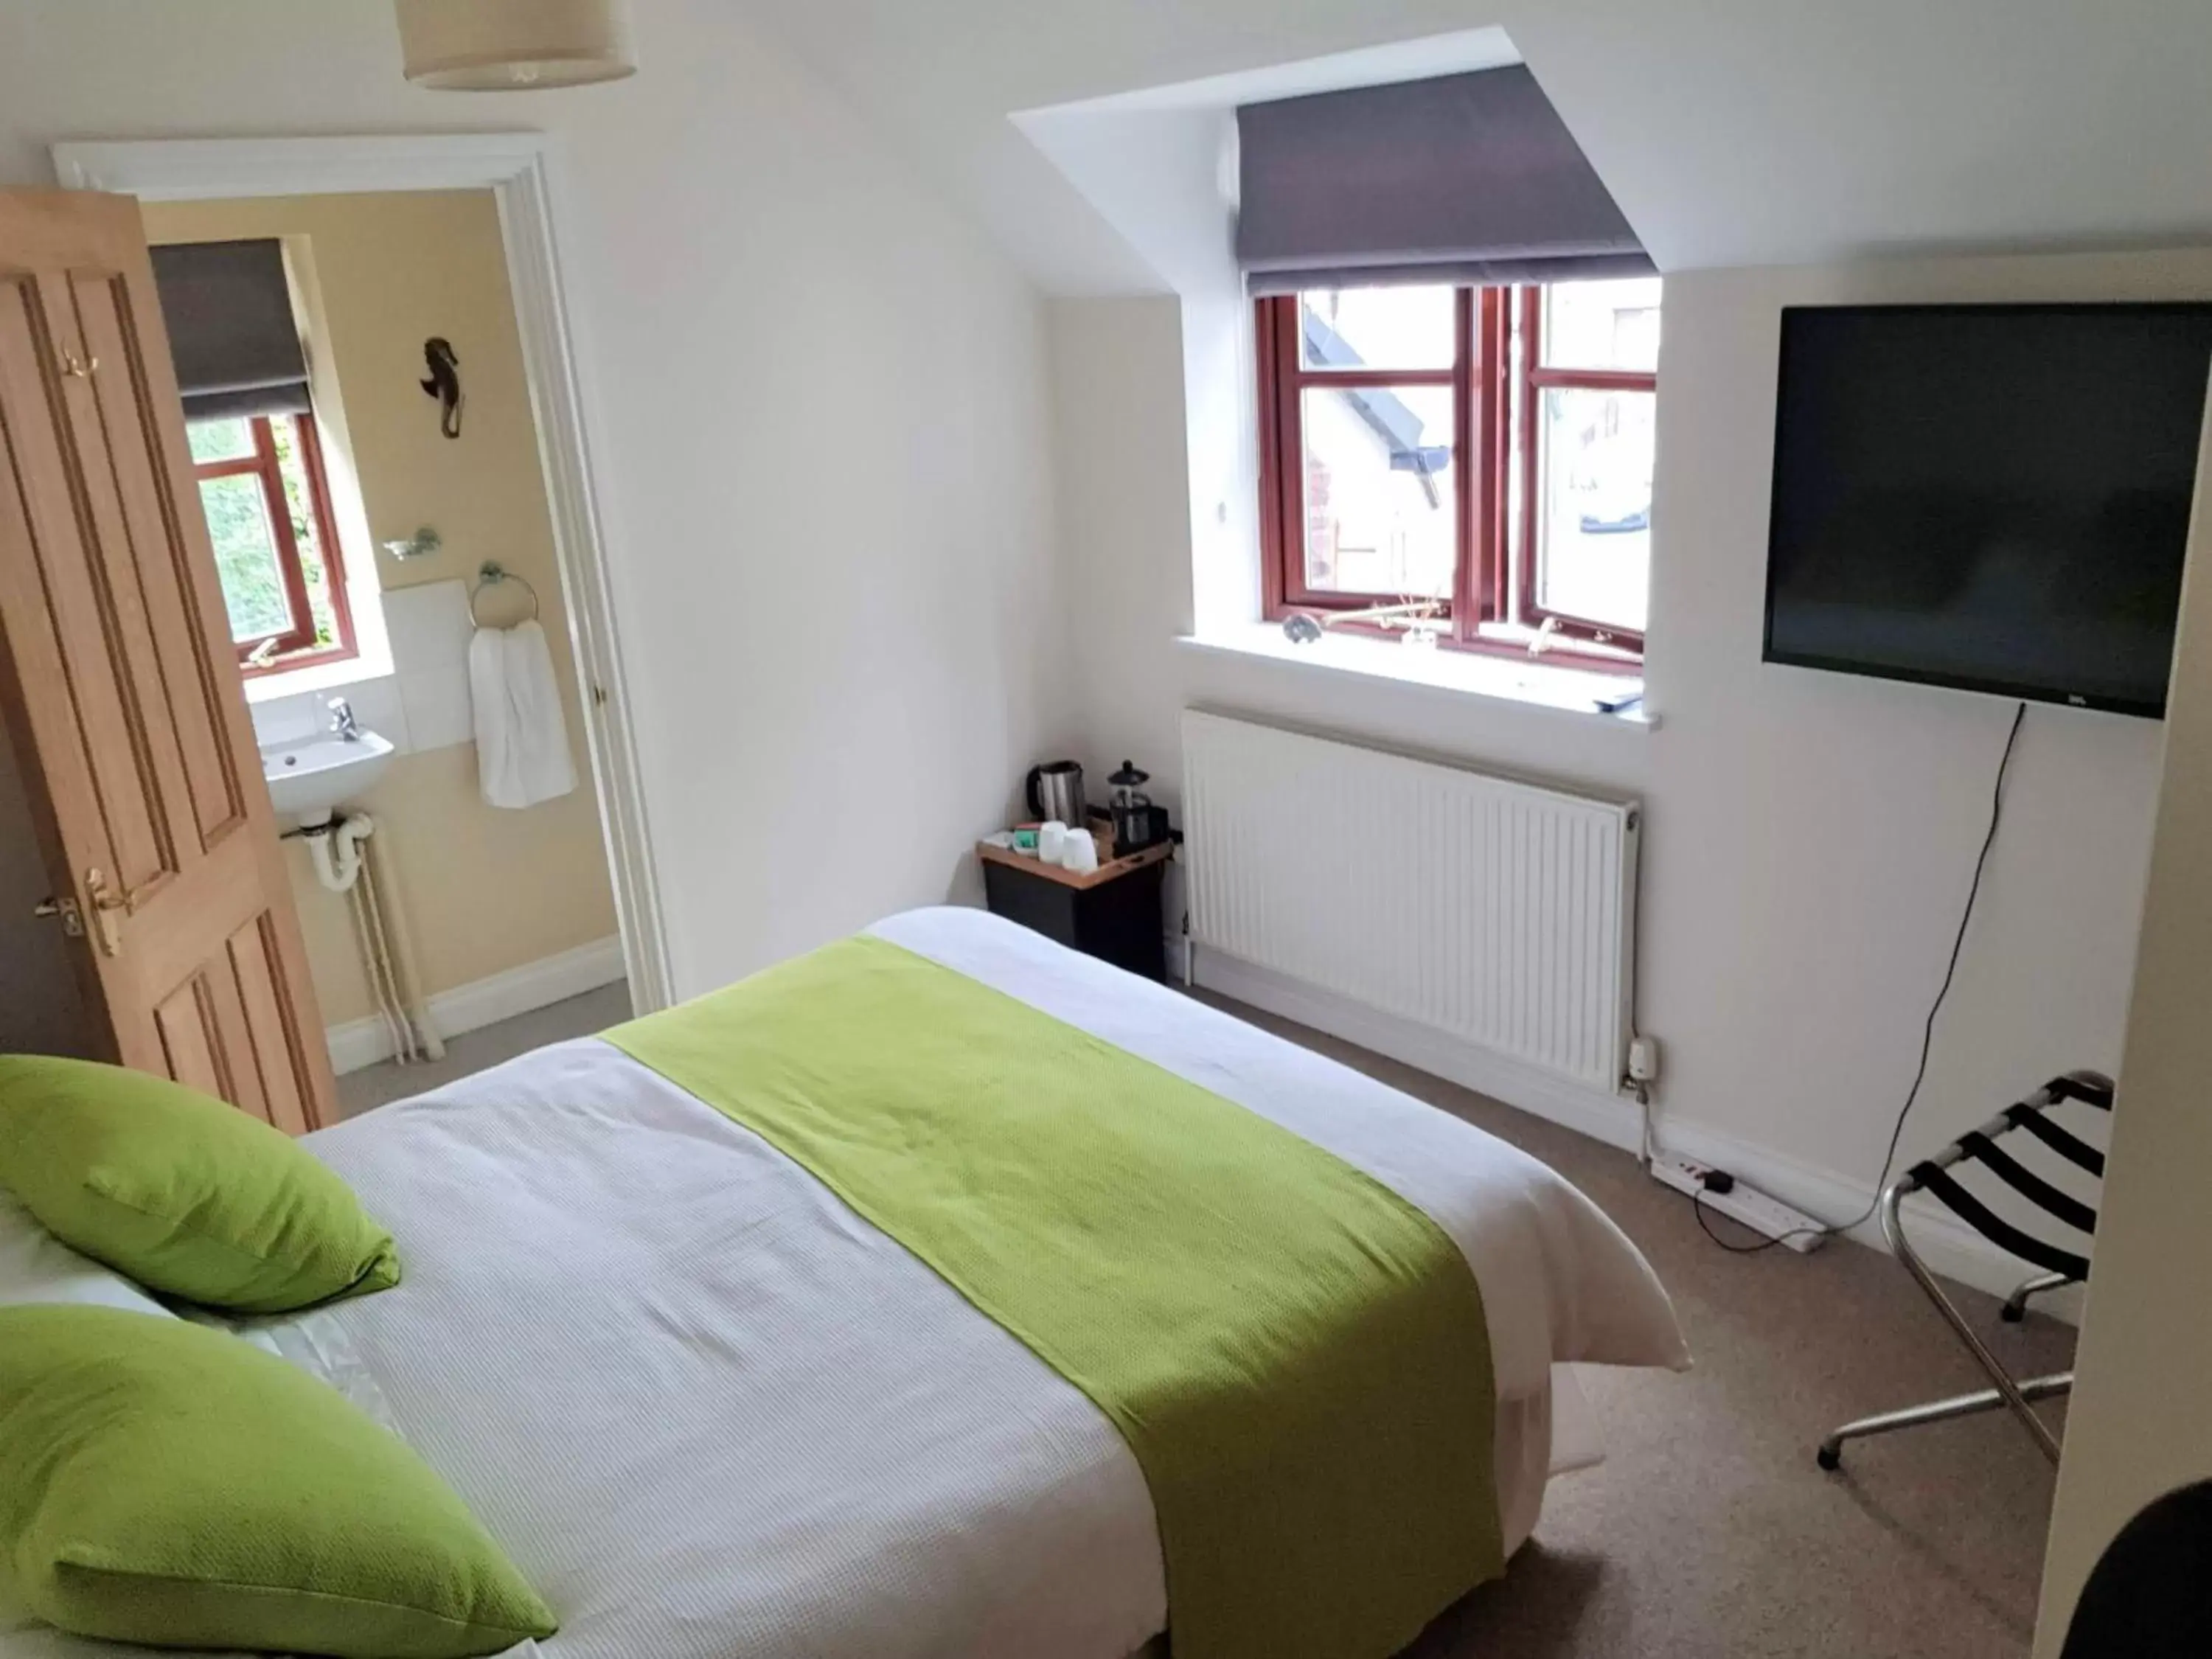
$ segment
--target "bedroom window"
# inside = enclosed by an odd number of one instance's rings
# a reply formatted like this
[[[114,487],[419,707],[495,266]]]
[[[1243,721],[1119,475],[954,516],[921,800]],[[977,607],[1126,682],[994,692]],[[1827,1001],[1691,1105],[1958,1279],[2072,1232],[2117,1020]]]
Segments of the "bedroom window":
[[[254,675],[353,657],[356,647],[319,446],[312,416],[283,414],[236,416],[188,422],[189,444],[234,639],[244,672]]]
[[[1407,607],[1388,623],[1344,624],[1394,629],[1409,617],[1434,627],[1443,642],[1468,648],[1552,655],[1588,665],[1638,667],[1645,623],[1661,283],[1651,277],[1508,288],[1392,287],[1316,290],[1258,300],[1265,614]]]

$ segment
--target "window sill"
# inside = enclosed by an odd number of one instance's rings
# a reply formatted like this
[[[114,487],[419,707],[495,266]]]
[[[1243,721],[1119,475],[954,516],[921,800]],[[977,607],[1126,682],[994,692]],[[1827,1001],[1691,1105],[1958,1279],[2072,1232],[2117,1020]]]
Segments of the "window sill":
[[[373,660],[366,653],[338,659],[244,678],[246,700],[250,705],[264,703],[308,692],[328,690],[392,677],[395,672],[391,662]]]
[[[1661,716],[1639,706],[1627,713],[1608,714],[1597,708],[1597,699],[1614,697],[1640,687],[1642,682],[1608,673],[1545,663],[1331,634],[1308,646],[1291,643],[1277,626],[1255,623],[1178,638],[1178,646],[1197,653],[1285,662],[1309,672],[1356,675],[1453,695],[1536,708],[1554,715],[1638,732],[1656,730]]]

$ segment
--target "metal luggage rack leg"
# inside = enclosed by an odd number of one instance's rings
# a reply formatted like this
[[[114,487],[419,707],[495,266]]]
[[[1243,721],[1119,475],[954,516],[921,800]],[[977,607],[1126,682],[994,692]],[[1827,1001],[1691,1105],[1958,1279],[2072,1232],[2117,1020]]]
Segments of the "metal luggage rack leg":
[[[1902,1227],[1901,1204],[1913,1192],[1927,1191],[1995,1243],[2043,1270],[2020,1285],[2005,1304],[2002,1317],[2017,1322],[2031,1297],[2087,1279],[2089,1261],[2014,1226],[1984,1206],[1948,1172],[1959,1163],[1976,1160],[2018,1193],[2080,1232],[2094,1233],[2095,1210],[2026,1170],[1993,1143],[2018,1128],[2063,1158],[2101,1179],[2104,1157],[2045,1115],[2053,1107],[2070,1098],[2109,1111],[2114,1085],[2099,1073],[2069,1073],[1913,1168],[1884,1189],[1878,1209],[1883,1233],[1895,1255],[1994,1385],[1984,1389],[1869,1416],[1846,1424],[1821,1441],[1815,1457],[1821,1468],[1838,1470],[1844,1442],[2008,1408],[2052,1464],[2060,1459],[2060,1441],[2033,1406],[2071,1391],[2072,1371],[2017,1380],[1990,1350],[1912,1247]]]
[[[2002,1306],[1999,1316],[2006,1323],[2019,1323],[2024,1320],[2028,1300],[2033,1297],[2077,1282],[2065,1274],[2056,1273],[2047,1273],[2031,1277],[2013,1291]]]

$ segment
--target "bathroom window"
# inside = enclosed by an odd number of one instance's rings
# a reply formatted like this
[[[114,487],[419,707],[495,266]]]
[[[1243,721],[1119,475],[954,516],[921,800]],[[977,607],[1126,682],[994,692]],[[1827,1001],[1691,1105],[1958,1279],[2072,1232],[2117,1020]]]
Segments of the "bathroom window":
[[[187,423],[190,448],[220,577],[232,635],[242,667],[249,676],[351,658],[356,650],[319,444],[312,416],[276,415],[202,420]]]
[[[1517,287],[1398,286],[1309,291],[1257,301],[1264,612],[1274,619],[1291,612],[1382,611],[1342,625],[1391,630],[1418,624],[1449,646],[1480,651],[1546,653],[1593,666],[1638,669],[1645,626],[1661,285],[1656,277]]]

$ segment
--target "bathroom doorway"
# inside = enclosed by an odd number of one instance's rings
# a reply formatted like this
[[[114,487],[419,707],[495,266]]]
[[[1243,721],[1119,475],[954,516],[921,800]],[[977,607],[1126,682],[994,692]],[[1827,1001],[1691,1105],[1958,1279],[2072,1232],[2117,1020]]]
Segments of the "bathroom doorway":
[[[501,138],[58,147],[65,181],[139,192],[184,387],[192,457],[338,1084],[338,1112],[348,1115],[665,1002],[668,981],[564,328],[542,167],[534,140]],[[298,385],[239,391],[220,361],[257,307],[280,306],[296,340]],[[347,189],[288,191],[335,173]]]

